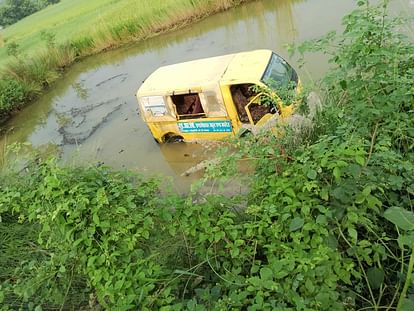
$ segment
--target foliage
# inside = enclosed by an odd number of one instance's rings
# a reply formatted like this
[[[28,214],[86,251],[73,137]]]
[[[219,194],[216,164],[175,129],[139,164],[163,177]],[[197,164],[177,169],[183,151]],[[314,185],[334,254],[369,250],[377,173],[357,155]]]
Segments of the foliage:
[[[7,26],[13,24],[27,16],[31,15],[37,11],[42,9],[48,5],[57,3],[61,0],[42,0],[38,1],[34,0],[6,0],[5,3],[0,6],[0,25]]]
[[[56,34],[52,32],[46,31],[42,31],[40,35],[43,41],[45,41],[46,45],[49,49],[54,48],[56,44]]]
[[[10,56],[18,57],[19,55],[19,47],[18,43],[14,42],[11,42],[6,45],[7,53]]]
[[[82,284],[81,291],[96,297],[103,306],[116,306],[125,309],[133,303],[138,304],[140,297],[135,294],[141,292],[142,300],[155,287],[147,280],[159,278],[161,272],[155,259],[158,255],[149,253],[151,243],[150,238],[154,240],[159,229],[154,227],[162,225],[162,217],[156,222],[151,218],[159,212],[146,197],[154,197],[156,189],[151,181],[134,180],[135,187],[130,177],[119,174],[112,174],[103,169],[85,169],[64,170],[49,162],[36,167],[27,180],[8,183],[2,190],[2,196],[0,200],[0,210],[6,213],[6,217],[17,216],[20,224],[34,223],[39,226],[36,248],[43,249],[47,255],[38,260],[23,261],[17,266],[14,278],[18,280],[8,279],[5,284],[12,288],[12,292],[21,298],[20,305],[8,305],[13,308],[30,304],[49,308],[65,304],[67,299],[78,291],[76,284]],[[88,304],[84,297],[78,304]],[[11,301],[6,295],[6,301]]]
[[[11,79],[5,80],[0,80],[0,119],[8,115],[12,110],[17,108],[21,106],[25,100],[25,96],[26,92],[24,86],[20,83],[16,81]]]
[[[26,240],[17,246],[24,251],[28,245],[34,250],[32,255],[25,254],[21,260],[12,258],[14,243],[3,243],[1,250],[8,255],[1,259],[13,268],[0,265],[0,301],[4,310],[18,308],[44,310],[56,308],[126,310],[375,310],[385,309],[411,310],[414,302],[414,284],[412,276],[414,264],[414,216],[412,203],[414,194],[413,120],[412,116],[414,99],[412,68],[414,45],[395,31],[398,20],[386,16],[386,1],[378,7],[372,7],[360,0],[360,8],[344,19],[346,27],[343,35],[305,44],[299,50],[327,48],[326,43],[339,46],[332,61],[336,68],[323,80],[325,108],[316,119],[313,134],[298,140],[288,125],[281,125],[276,136],[262,133],[239,140],[222,152],[221,165],[209,167],[207,179],[234,178],[243,163],[249,163],[249,193],[231,197],[216,194],[202,195],[193,192],[183,197],[168,192],[159,182],[124,173],[113,172],[106,168],[66,168],[58,166],[53,160],[27,166],[24,171],[0,177],[0,222]],[[19,231],[23,225],[27,232]]]
[[[371,310],[396,307],[400,310],[412,310],[414,288],[411,276],[414,263],[413,255],[406,257],[406,252],[413,253],[412,220],[414,216],[412,202],[414,193],[413,120],[414,103],[413,74],[414,47],[409,39],[399,34],[396,29],[404,20],[387,17],[387,1],[376,7],[372,7],[365,1],[359,1],[360,8],[344,18],[345,32],[341,37],[329,34],[324,38],[298,47],[298,51],[328,51],[332,45],[332,64],[336,67],[323,81],[325,103],[324,110],[315,123],[315,130],[319,134],[309,136],[307,145],[298,146],[296,138],[291,136],[289,128],[280,129],[278,133],[285,133],[284,139],[263,134],[237,143],[239,150],[230,157],[220,159],[224,168],[212,169],[214,177],[234,172],[234,160],[254,160],[253,188],[249,205],[256,204],[261,210],[274,209],[280,212],[292,205],[296,206],[298,212],[290,224],[292,228],[327,227],[329,235],[323,240],[340,252],[341,262],[348,263],[348,279],[336,278],[337,291],[343,308]],[[385,221],[384,217],[398,226],[400,230]],[[332,273],[324,273],[324,278],[331,278]],[[326,209],[328,213],[320,213]]]

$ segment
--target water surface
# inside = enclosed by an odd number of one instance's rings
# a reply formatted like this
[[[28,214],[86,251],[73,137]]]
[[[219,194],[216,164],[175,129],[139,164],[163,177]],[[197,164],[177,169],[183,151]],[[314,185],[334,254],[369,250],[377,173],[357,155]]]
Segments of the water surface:
[[[78,164],[91,163],[100,163],[119,169],[126,168],[151,174],[163,174],[174,178],[176,187],[182,187],[198,176],[180,176],[188,169],[203,159],[211,157],[212,149],[192,144],[181,144],[159,145],[155,143],[149,131],[139,115],[135,94],[142,81],[152,72],[160,66],[204,57],[208,57],[248,50],[266,48],[276,51],[297,68],[297,62],[289,57],[284,45],[319,37],[328,31],[340,29],[341,17],[352,10],[355,4],[353,0],[264,0],[253,2],[207,18],[200,22],[177,31],[149,39],[144,42],[87,58],[76,64],[43,96],[37,101],[23,110],[6,125],[6,133],[0,139],[0,151],[7,145],[16,142],[28,142],[35,148],[44,148],[56,150],[65,161],[72,161]],[[328,68],[326,56],[319,54],[308,56],[306,66],[297,71],[304,81],[319,78]],[[411,2],[401,0],[396,5],[412,10]],[[4,159],[0,158],[0,164]]]

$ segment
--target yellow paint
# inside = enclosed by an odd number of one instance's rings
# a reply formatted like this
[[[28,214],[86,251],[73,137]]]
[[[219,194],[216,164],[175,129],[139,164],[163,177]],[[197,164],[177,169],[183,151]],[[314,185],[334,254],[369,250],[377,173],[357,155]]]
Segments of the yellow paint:
[[[267,50],[256,50],[254,51],[244,52],[202,59],[161,67],[150,75],[138,90],[137,95],[142,116],[154,137],[159,142],[164,142],[168,137],[178,136],[188,141],[204,139],[211,140],[219,140],[231,135],[237,134],[243,126],[234,103],[230,89],[231,85],[247,84],[265,85],[261,80],[269,62],[273,51]],[[198,94],[203,111],[202,118],[196,117],[183,119],[183,114],[179,116],[173,98],[190,94]],[[231,125],[231,132],[185,132],[187,129],[180,130],[179,123],[209,122],[209,127],[213,122],[229,121]],[[294,112],[294,104],[287,106],[280,101],[278,104],[282,119],[289,116]],[[264,125],[273,114],[267,113],[254,126],[258,127]],[[247,112],[251,125],[254,125],[250,111]],[[300,81],[296,90],[300,91]],[[257,102],[254,98],[251,102]]]

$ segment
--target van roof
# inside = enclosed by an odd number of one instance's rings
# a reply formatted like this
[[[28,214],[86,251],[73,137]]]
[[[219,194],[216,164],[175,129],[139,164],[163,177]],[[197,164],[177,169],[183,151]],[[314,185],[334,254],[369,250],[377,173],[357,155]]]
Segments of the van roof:
[[[271,50],[255,50],[253,51],[243,52],[201,59],[165,66],[159,68],[150,75],[144,82],[138,91],[138,96],[149,95],[160,95],[191,90],[198,90],[204,86],[221,83],[228,84],[244,83],[259,80],[262,76],[270,58]]]

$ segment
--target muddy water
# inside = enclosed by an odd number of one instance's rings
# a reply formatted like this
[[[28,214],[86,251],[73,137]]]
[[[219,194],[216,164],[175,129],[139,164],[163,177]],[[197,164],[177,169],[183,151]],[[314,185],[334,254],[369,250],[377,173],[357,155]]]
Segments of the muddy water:
[[[64,160],[78,164],[91,163],[100,163],[119,169],[126,168],[153,174],[162,174],[174,178],[176,187],[181,188],[199,176],[180,176],[189,168],[212,154],[211,148],[205,148],[199,145],[181,144],[157,145],[138,114],[135,92],[145,78],[159,66],[200,58],[260,48],[268,48],[278,52],[296,66],[295,59],[290,59],[284,47],[288,43],[298,42],[320,36],[328,31],[340,28],[340,18],[354,8],[354,0],[262,0],[251,3],[211,17],[184,29],[150,39],[142,43],[88,58],[73,66],[51,90],[35,103],[26,108],[6,125],[6,134],[0,138],[0,150],[4,150],[5,145],[16,142],[29,142],[33,148],[56,150]],[[327,68],[327,61],[323,55],[314,55],[308,58],[308,65],[299,71],[302,79],[307,80],[320,77]],[[406,1],[407,7],[412,10],[411,2]],[[0,156],[0,164],[6,160]]]

